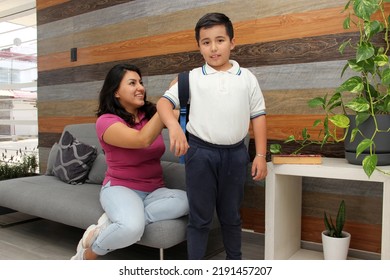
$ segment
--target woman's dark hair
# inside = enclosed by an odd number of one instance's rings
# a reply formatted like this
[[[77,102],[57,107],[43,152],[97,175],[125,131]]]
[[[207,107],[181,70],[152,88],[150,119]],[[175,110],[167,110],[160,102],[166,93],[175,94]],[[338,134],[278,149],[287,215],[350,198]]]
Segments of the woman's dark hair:
[[[96,115],[99,117],[104,114],[108,113],[117,115],[126,121],[129,125],[133,126],[135,123],[135,116],[125,110],[115,96],[115,92],[117,91],[124,76],[127,71],[132,71],[137,73],[142,79],[141,71],[137,66],[129,64],[117,64],[109,70],[104,81],[102,88],[99,95],[99,104],[98,109]],[[146,91],[145,93],[144,98],[145,104],[138,110],[145,113],[146,118],[149,119],[156,113],[156,105],[146,100]]]
[[[234,37],[234,31],[232,23],[228,17],[224,14],[220,13],[208,13],[199,19],[196,25],[195,30],[195,37],[198,44],[199,46],[200,33],[200,29],[203,28],[209,28],[216,25],[224,25],[226,29],[226,31],[231,41]]]

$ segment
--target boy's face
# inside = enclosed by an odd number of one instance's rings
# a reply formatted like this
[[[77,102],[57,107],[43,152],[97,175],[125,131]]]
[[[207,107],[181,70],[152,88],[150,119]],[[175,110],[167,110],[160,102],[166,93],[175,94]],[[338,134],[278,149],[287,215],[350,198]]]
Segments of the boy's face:
[[[231,68],[231,64],[229,63],[230,53],[235,46],[234,39],[230,40],[224,25],[217,25],[207,28],[201,28],[199,32],[199,48],[202,55],[205,60],[210,66],[219,71],[225,71]]]

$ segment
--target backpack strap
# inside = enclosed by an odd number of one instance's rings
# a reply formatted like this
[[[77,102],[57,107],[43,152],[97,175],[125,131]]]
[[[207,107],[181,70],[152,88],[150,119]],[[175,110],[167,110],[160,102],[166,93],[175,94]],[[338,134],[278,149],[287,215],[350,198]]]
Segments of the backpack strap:
[[[189,73],[190,72],[187,71],[179,73],[178,80],[178,92],[180,104],[180,112],[179,121],[182,128],[187,137],[188,135],[186,129],[186,125],[188,121],[189,110],[189,106],[188,102],[189,98]],[[184,156],[180,156],[180,163],[184,163]]]

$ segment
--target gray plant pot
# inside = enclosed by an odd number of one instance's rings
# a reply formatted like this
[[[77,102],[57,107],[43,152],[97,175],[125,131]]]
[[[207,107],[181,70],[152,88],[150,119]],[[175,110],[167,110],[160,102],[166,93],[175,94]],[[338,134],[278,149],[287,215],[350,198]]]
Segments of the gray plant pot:
[[[356,127],[354,115],[349,115],[350,123],[351,126],[349,130],[344,143],[345,149],[345,157],[349,163],[359,165],[361,165],[363,160],[366,155],[369,155],[369,151],[368,149],[356,158],[356,149],[358,145],[363,139],[359,133],[353,142],[349,141],[352,129]],[[390,133],[382,132],[375,136],[374,140],[376,147],[376,153],[378,157],[378,166],[390,165]],[[370,118],[358,127],[367,137],[371,137],[373,135],[375,126],[372,118]],[[387,130],[390,126],[390,115],[377,115],[376,117],[378,125],[381,130]]]

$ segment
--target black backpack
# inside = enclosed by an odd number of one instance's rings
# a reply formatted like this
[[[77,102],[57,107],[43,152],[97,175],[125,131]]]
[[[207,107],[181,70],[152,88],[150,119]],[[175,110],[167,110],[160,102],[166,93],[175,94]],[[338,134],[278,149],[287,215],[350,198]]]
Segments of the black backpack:
[[[188,134],[186,130],[186,125],[188,121],[189,116],[190,104],[188,103],[189,97],[189,72],[180,72],[178,78],[178,92],[180,104],[180,115],[179,120],[180,124],[188,139]]]
[[[182,128],[188,140],[188,133],[186,129],[186,125],[188,121],[189,117],[190,104],[188,103],[189,97],[189,73],[190,72],[187,71],[179,73],[178,80],[178,92],[180,104],[180,112],[179,121]],[[184,156],[180,156],[180,163],[184,163]]]

